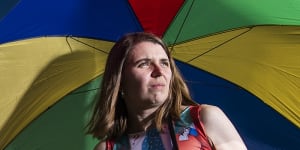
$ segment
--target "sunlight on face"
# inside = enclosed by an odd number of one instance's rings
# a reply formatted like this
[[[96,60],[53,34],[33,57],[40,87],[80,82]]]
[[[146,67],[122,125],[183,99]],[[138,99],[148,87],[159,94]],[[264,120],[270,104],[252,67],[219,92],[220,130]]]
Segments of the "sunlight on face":
[[[166,53],[162,47],[158,44],[150,42],[141,42],[135,46],[129,54],[125,68],[122,87],[125,93],[125,102],[131,105],[135,105],[138,107],[147,107],[160,106],[167,98],[169,93],[169,89],[172,73],[170,67],[170,62]]]

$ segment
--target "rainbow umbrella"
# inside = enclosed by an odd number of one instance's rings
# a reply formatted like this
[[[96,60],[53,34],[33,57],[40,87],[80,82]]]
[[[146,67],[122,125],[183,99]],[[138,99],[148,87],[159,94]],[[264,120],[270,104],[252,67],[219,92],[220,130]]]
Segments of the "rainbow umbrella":
[[[292,0],[283,1],[277,0],[245,1],[163,0],[140,1],[134,0],[87,1],[83,0],[46,1],[30,0],[1,0],[0,5],[0,89],[1,93],[0,102],[0,149],[91,149],[97,143],[96,139],[84,134],[84,127],[90,115],[91,107],[98,93],[107,54],[114,43],[124,33],[140,31],[152,32],[162,37],[164,41],[168,44],[173,55],[192,92],[194,99],[201,103],[217,105],[222,108],[235,125],[249,149],[296,149],[300,141],[299,96],[300,58],[300,2]]]

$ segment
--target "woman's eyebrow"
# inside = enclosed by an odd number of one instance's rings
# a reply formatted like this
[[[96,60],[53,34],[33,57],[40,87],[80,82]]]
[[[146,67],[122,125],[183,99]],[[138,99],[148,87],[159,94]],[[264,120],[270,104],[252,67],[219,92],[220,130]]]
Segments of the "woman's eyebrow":
[[[144,61],[150,61],[153,59],[147,58],[140,58],[142,59],[138,59],[138,60],[134,62],[137,63]],[[167,62],[170,60],[167,58],[163,58],[159,59],[159,61]]]
[[[152,60],[149,58],[140,58],[142,59],[139,59],[133,63],[136,64],[137,64],[144,61],[144,62],[148,62]]]
[[[167,58],[163,58],[159,60],[162,61],[167,62],[165,61],[169,62],[169,59]]]

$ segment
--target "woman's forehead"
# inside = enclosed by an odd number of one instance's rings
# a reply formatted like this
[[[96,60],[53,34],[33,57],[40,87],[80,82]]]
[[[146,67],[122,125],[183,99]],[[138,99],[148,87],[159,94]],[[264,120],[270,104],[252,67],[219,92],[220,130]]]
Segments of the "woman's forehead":
[[[157,43],[149,42],[141,42],[134,46],[133,48],[129,53],[129,57],[146,57],[144,56],[153,57],[168,57],[167,54],[161,45]]]

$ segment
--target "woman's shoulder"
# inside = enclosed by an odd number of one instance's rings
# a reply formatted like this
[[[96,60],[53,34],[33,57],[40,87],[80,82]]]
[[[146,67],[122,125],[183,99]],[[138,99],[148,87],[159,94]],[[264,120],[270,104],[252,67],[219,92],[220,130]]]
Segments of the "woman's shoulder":
[[[223,111],[222,109],[217,106],[211,105],[201,105],[201,113],[200,111],[201,120],[205,128],[205,130],[208,136],[213,142],[216,147],[227,149],[229,148],[232,149],[247,149],[241,138],[239,134],[230,120]]]
[[[218,121],[218,119],[226,117],[226,116],[222,109],[217,106],[213,105],[205,104],[201,104],[201,108],[200,115],[202,119],[202,121]]]
[[[224,119],[224,116],[226,119],[226,116],[222,109],[217,106],[213,105],[205,104],[200,104],[196,105],[192,105],[184,107],[181,108],[184,108],[181,114],[186,114],[187,111],[185,110],[189,110],[191,111],[193,115],[191,116],[199,116],[201,122],[207,123],[213,123],[218,122],[220,118]]]
[[[200,107],[201,105],[201,110],[204,111],[209,111],[212,112],[210,111],[217,112],[223,112],[218,106],[206,104],[201,104]]]
[[[181,110],[183,111],[187,109],[187,108],[196,107],[200,107],[201,112],[205,113],[208,112],[223,113],[223,112],[218,106],[206,104],[199,104],[197,105],[181,106]]]
[[[100,141],[94,148],[94,150],[106,150],[106,141]]]

